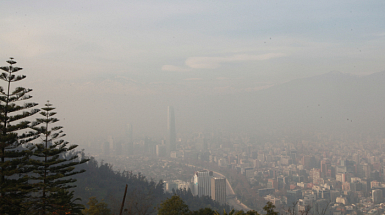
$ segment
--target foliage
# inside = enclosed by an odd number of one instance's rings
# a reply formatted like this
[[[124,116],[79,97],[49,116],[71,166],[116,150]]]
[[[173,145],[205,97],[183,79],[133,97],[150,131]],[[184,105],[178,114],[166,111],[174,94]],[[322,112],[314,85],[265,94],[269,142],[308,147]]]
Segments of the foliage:
[[[150,214],[154,213],[154,210],[159,204],[172,196],[170,193],[164,193],[164,185],[162,180],[157,183],[140,174],[134,174],[131,172],[126,171],[122,172],[114,171],[112,165],[103,162],[99,163],[92,156],[88,162],[77,167],[87,170],[85,173],[73,176],[77,179],[77,186],[74,190],[76,195],[84,200],[94,196],[98,199],[105,199],[106,203],[110,206],[113,213],[118,213],[120,210],[121,202],[124,192],[124,188],[126,184],[128,185],[126,201],[124,207],[124,214]],[[179,196],[187,204],[191,210],[197,210],[208,207],[216,211],[230,210],[229,205],[221,205],[217,202],[206,196],[200,197],[192,195],[191,191],[178,189],[173,193]]]
[[[75,202],[81,200],[78,198],[74,198],[74,193],[75,192],[62,189],[57,192],[52,194],[52,199],[51,204],[54,206],[51,208],[55,208],[55,211],[52,212],[52,214],[62,215],[63,214],[81,214],[81,210],[84,209],[84,205],[76,203]]]
[[[179,189],[175,191],[174,190],[174,195],[176,195],[180,196],[183,201],[189,206],[190,210],[194,210],[192,211],[198,210],[202,208],[210,208],[215,211],[221,211],[225,210],[229,211],[230,209],[229,205],[222,205],[218,202],[213,200],[208,196],[201,196],[201,197],[193,195],[190,189],[186,190]]]
[[[238,211],[232,210],[229,213],[229,214],[226,213],[226,211],[224,211],[223,215],[260,215],[258,212],[253,210],[245,212],[241,210],[242,211]],[[215,215],[219,215],[219,214],[217,211]]]
[[[95,198],[97,197],[91,197],[88,202],[87,205],[89,205],[89,208],[83,210],[82,213],[85,215],[109,215],[111,214],[111,210],[108,207],[107,203],[103,202],[97,202],[99,201]]]
[[[133,192],[129,193],[127,198],[126,198],[124,210],[125,214],[131,214],[140,215],[153,214],[155,209],[154,204],[154,197],[155,197],[151,192],[147,193],[144,192],[140,190],[134,190]]]
[[[188,207],[180,197],[176,195],[173,195],[172,197],[168,199],[161,203],[159,208],[158,209],[158,215],[186,215],[189,213],[189,209]]]
[[[34,174],[32,178],[34,180],[36,193],[33,195],[37,196],[34,206],[37,212],[45,214],[51,213],[60,209],[64,205],[70,206],[73,205],[72,200],[70,197],[69,189],[75,187],[73,183],[77,180],[68,176],[72,176],[83,172],[86,170],[75,170],[75,166],[87,162],[88,159],[79,159],[78,155],[74,154],[67,157],[64,155],[78,146],[76,145],[67,146],[70,144],[62,139],[65,135],[62,130],[62,126],[52,126],[51,124],[59,121],[57,118],[53,117],[57,113],[52,111],[55,109],[48,101],[47,103],[40,113],[43,117],[36,120],[41,126],[32,128],[41,135],[42,143],[36,144],[36,149],[33,154],[37,159],[31,159],[31,163],[34,167]],[[59,197],[60,199],[61,204],[56,204]],[[70,208],[66,208],[66,210],[70,210]],[[64,202],[65,199],[68,202]]]
[[[224,211],[229,210],[229,205],[221,205],[207,196],[199,197],[193,196],[190,190],[176,190],[173,195],[163,192],[163,181],[156,183],[152,180],[147,180],[145,176],[126,171],[122,172],[113,171],[112,166],[103,162],[99,165],[94,159],[86,160],[83,152],[75,152],[76,145],[70,145],[62,139],[64,135],[61,126],[51,126],[59,119],[52,117],[56,114],[51,104],[47,103],[40,113],[43,117],[32,123],[24,119],[41,111],[33,108],[38,104],[34,103],[17,104],[21,101],[32,98],[27,94],[33,90],[17,86],[11,93],[11,83],[23,80],[26,76],[13,74],[22,69],[12,66],[17,63],[11,58],[8,62],[10,66],[0,67],[4,72],[0,73],[0,78],[8,84],[5,90],[0,86],[0,214],[110,214],[120,207],[115,205],[123,194],[123,187],[128,184],[127,200],[124,210],[125,214],[138,214],[142,215],[153,214],[155,206],[160,204],[158,214],[200,214],[204,215],[219,214],[215,211]],[[92,197],[88,203],[89,208],[81,211],[83,205],[75,203],[80,199],[74,197],[74,192],[81,197],[102,196],[108,198],[113,206],[113,210],[108,209],[107,203],[97,201],[97,197]],[[237,215],[247,214],[252,215],[259,214],[254,211],[233,211],[228,214]],[[267,214],[277,215],[272,204],[266,207]],[[35,145],[29,144],[39,136],[43,141]],[[78,178],[78,188],[73,184]],[[86,170],[88,174],[78,174]]]
[[[162,180],[157,183],[151,180],[147,180],[145,176],[126,171],[122,172],[113,171],[112,165],[103,162],[99,163],[92,156],[89,161],[77,167],[86,170],[84,174],[75,175],[74,178],[77,179],[77,186],[74,190],[78,197],[82,198],[84,200],[94,196],[98,199],[105,199],[108,204],[113,208],[118,207],[120,208],[120,203],[124,193],[124,188],[126,184],[128,185],[127,196],[127,201],[133,195],[146,195],[151,196],[153,204],[152,207],[154,207],[166,198],[163,189],[163,184]]]
[[[202,208],[194,211],[190,211],[188,207],[179,196],[175,195],[163,202],[158,209],[158,215],[170,215],[179,214],[200,215],[220,215],[220,213],[210,208]],[[241,210],[242,211],[235,211],[234,209],[227,213],[226,210],[223,210],[223,215],[261,215],[256,211],[252,210],[245,212]],[[270,202],[268,202],[265,207],[264,209],[267,213],[265,214],[270,215],[278,215],[278,213],[274,211],[275,206]]]
[[[0,79],[6,82],[6,88],[0,87],[0,214],[17,214],[26,209],[27,202],[23,201],[30,195],[31,188],[28,184],[28,177],[27,173],[31,171],[31,167],[28,163],[32,148],[25,145],[38,137],[36,132],[27,129],[37,124],[24,120],[40,111],[37,109],[32,109],[38,104],[30,102],[22,104],[18,104],[22,101],[32,98],[28,93],[33,90],[21,87],[16,87],[11,93],[11,84],[23,80],[27,76],[15,74],[23,68],[15,67],[16,62],[12,58],[6,62],[10,65],[8,66],[0,67],[3,71],[0,75]]]
[[[153,209],[156,205],[159,212],[166,214],[172,214],[173,212],[168,213],[168,209],[173,208],[182,208],[184,214],[199,215],[219,215],[221,210],[226,215],[259,215],[258,211],[230,211],[229,205],[221,205],[210,198],[206,196],[201,197],[193,196],[190,190],[175,190],[173,195],[163,192],[163,184],[160,180],[159,184],[147,180],[146,177],[140,174],[134,174],[131,172],[119,172],[113,171],[112,166],[103,162],[99,165],[95,159],[91,157],[90,161],[80,166],[86,170],[85,174],[77,175],[78,182],[86,186],[79,186],[75,189],[77,194],[88,194],[92,193],[101,194],[109,198],[108,205],[111,205],[111,214],[119,214],[121,199],[123,195],[125,184],[129,185],[123,214],[136,214],[140,215],[155,214]],[[272,203],[268,203],[265,207],[267,214],[277,215],[278,213],[274,211],[275,207]],[[111,196],[112,192],[117,192],[117,195]],[[96,197],[92,197],[93,201],[97,202]],[[97,192],[102,188],[103,192]],[[104,208],[108,208],[106,202]],[[87,209],[82,212],[89,210]]]
[[[17,63],[11,58],[8,62],[9,66],[0,67],[4,71],[0,75],[0,79],[6,82],[6,88],[0,87],[0,214],[78,214],[83,206],[74,202],[80,199],[74,198],[74,192],[68,189],[75,187],[74,183],[76,180],[70,176],[83,172],[83,170],[75,170],[75,166],[79,164],[85,163],[88,159],[81,159],[75,154],[68,156],[68,153],[75,149],[76,145],[68,146],[68,143],[61,139],[64,135],[61,130],[60,126],[49,128],[49,125],[59,120],[53,117],[56,113],[51,111],[55,109],[49,104],[42,108],[43,112],[40,112],[43,117],[32,123],[25,118],[32,116],[41,110],[33,108],[38,104],[29,102],[20,105],[20,102],[32,98],[28,93],[33,90],[21,87],[11,88],[11,83],[23,80],[27,76],[14,74],[22,69],[13,65]],[[32,141],[40,137],[42,138],[42,143],[32,144]]]
[[[263,208],[266,212],[267,215],[278,215],[278,212],[274,211],[275,207],[275,206],[272,202],[268,201],[267,203]]]

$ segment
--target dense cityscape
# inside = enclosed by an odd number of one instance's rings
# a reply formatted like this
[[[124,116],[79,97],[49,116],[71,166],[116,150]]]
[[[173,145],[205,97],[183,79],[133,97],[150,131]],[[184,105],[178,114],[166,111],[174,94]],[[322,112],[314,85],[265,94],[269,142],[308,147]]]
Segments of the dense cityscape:
[[[175,133],[175,119],[172,106],[168,108],[168,135],[164,140],[156,140],[148,138],[142,139],[133,138],[132,125],[127,126],[127,141],[116,142],[111,137],[109,142],[99,142],[99,146],[95,145],[87,149],[99,159],[112,164],[116,170],[128,170],[146,175],[156,181],[165,180],[165,190],[172,193],[172,189],[190,189],[194,195],[207,195],[215,199],[206,178],[218,179],[211,171],[219,173],[230,182],[232,188],[227,187],[227,200],[236,198],[246,205],[243,209],[251,208],[260,210],[267,201],[274,203],[276,207],[284,211],[295,205],[296,211],[305,211],[308,207],[317,208],[316,205],[325,207],[334,214],[364,214],[382,213],[385,191],[383,164],[384,155],[383,150],[384,139],[363,136],[356,141],[352,141],[347,135],[329,136],[322,134],[307,135],[302,138],[281,137],[285,134],[278,134],[264,139],[243,134],[199,133],[192,134],[188,137],[179,137]],[[239,202],[233,202],[233,207],[242,209]],[[197,186],[211,190],[206,192],[198,190]],[[229,189],[234,189],[236,195],[232,195]]]
[[[342,0],[308,1],[261,1],[255,0],[233,1],[158,1],[152,0],[130,1],[115,0],[107,1],[30,1],[16,0],[0,2],[0,60],[0,131],[0,215],[57,215],[72,214],[95,215],[336,215],[385,215],[385,23],[385,0],[359,1]]]

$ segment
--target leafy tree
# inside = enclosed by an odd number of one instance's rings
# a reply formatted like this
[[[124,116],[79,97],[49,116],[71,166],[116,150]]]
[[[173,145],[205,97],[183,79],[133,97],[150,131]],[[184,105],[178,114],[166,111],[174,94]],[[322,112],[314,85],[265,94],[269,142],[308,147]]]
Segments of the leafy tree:
[[[217,215],[218,213],[210,208],[203,208],[201,209],[200,209],[196,211],[192,211],[191,210],[190,215]]]
[[[107,203],[103,202],[97,202],[99,201],[95,198],[97,197],[91,197],[88,202],[89,208],[82,211],[84,215],[109,215],[111,214],[111,210],[108,207]]]
[[[168,193],[164,193],[164,185],[162,179],[157,183],[151,180],[148,180],[143,174],[134,174],[129,171],[114,171],[111,164],[101,162],[97,162],[95,158],[90,157],[90,161],[84,164],[77,166],[78,169],[82,168],[86,170],[84,174],[79,174],[74,176],[77,180],[77,186],[74,190],[77,197],[80,197],[84,200],[88,200],[90,197],[95,196],[99,199],[105,199],[112,211],[116,213],[120,211],[121,199],[124,193],[124,188],[126,184],[128,185],[126,201],[124,205],[124,210],[126,210],[123,214],[131,213],[140,214],[153,214],[154,210],[159,204],[167,199],[172,197],[172,194]],[[193,211],[208,207],[215,211],[221,211],[225,210],[230,211],[230,205],[223,205],[207,196],[198,197],[192,195],[191,190],[181,189],[177,189],[174,194],[179,196],[188,206],[191,211]],[[85,205],[87,202],[83,202]]]
[[[27,128],[37,125],[24,120],[40,111],[37,109],[33,109],[38,103],[27,102],[21,105],[20,102],[32,98],[28,93],[33,90],[21,87],[11,88],[12,83],[23,80],[27,76],[15,74],[23,68],[15,67],[16,62],[11,58],[7,62],[9,66],[0,67],[3,71],[0,75],[0,79],[6,82],[6,88],[0,87],[0,214],[20,214],[24,207],[25,201],[31,190],[28,184],[28,174],[32,169],[28,162],[32,148],[25,145],[38,137],[37,133]]]
[[[149,180],[142,174],[137,174],[127,171],[115,171],[110,164],[102,162],[97,162],[95,158],[90,157],[90,161],[76,167],[78,169],[86,169],[85,173],[76,175],[74,176],[77,180],[76,184],[78,185],[74,190],[76,196],[86,200],[93,196],[97,197],[97,199],[104,199],[108,204],[113,212],[119,212],[120,210],[122,197],[124,193],[124,188],[126,184],[128,185],[125,209],[133,211],[135,213],[139,213],[138,209],[144,212],[143,208],[148,208],[147,213],[153,213],[153,209],[163,201],[172,196],[168,193],[164,193],[163,185],[163,181],[156,182]],[[82,202],[85,204],[88,202]]]
[[[234,209],[232,210],[227,214],[227,213],[224,209],[224,211],[223,215],[260,215],[257,211],[251,210],[246,212],[242,211],[244,210],[236,211]],[[217,211],[215,214],[216,215],[220,215]]]
[[[189,209],[188,207],[179,196],[175,195],[170,198],[166,200],[162,203],[158,209],[158,215],[186,215],[189,213]]]
[[[155,201],[156,203],[155,197],[152,192],[152,190],[149,190],[148,192],[143,189],[139,190],[134,190],[134,191],[127,194],[127,198],[125,204],[124,214],[128,214],[143,215],[153,214],[154,204]]]
[[[173,191],[174,195],[178,195],[189,207],[190,211],[197,211],[203,208],[207,208],[208,207],[212,209],[214,211],[223,211],[225,210],[230,211],[230,206],[226,204],[224,205],[220,204],[219,202],[215,201],[208,196],[201,196],[201,197],[193,195],[190,189],[178,189]]]
[[[51,214],[63,215],[66,214],[81,214],[82,209],[84,209],[84,206],[75,202],[81,199],[77,198],[74,198],[74,192],[72,191],[65,190],[61,190],[52,195],[53,202],[53,208],[57,209]]]
[[[272,202],[268,201],[267,203],[263,208],[266,212],[267,215],[278,215],[278,212],[274,211],[275,207],[275,206]]]
[[[159,208],[158,209],[158,215],[175,215],[179,214],[184,215],[182,214],[195,215],[219,215],[221,214],[216,211],[209,208],[202,208],[195,211],[190,211],[188,207],[180,197],[176,195],[175,195],[163,202]],[[234,209],[227,213],[225,209],[222,215],[261,215],[256,211],[252,210],[247,212],[242,211],[235,211]]]
[[[84,172],[86,170],[75,170],[75,166],[86,162],[90,159],[79,159],[78,154],[73,154],[67,157],[65,156],[67,152],[74,150],[78,145],[67,145],[70,144],[62,139],[65,135],[62,130],[62,126],[52,126],[51,124],[58,122],[59,120],[53,116],[57,113],[52,111],[55,109],[48,101],[47,103],[40,113],[43,117],[36,120],[42,126],[38,127],[36,125],[33,129],[41,134],[42,143],[36,144],[36,148],[33,154],[37,158],[30,161],[35,166],[33,180],[36,181],[35,186],[37,193],[37,200],[35,204],[36,211],[40,214],[52,213],[60,209],[61,211],[63,204],[70,208],[64,208],[64,210],[75,210],[81,206],[73,203],[73,194],[67,190],[76,186],[73,184],[77,180],[69,176]]]

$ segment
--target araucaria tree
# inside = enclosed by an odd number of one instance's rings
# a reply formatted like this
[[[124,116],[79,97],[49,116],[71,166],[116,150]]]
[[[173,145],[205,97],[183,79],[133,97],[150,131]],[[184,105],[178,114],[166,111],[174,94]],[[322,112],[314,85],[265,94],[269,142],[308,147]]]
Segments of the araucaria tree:
[[[15,67],[16,62],[12,58],[7,61],[8,66],[0,67],[2,71],[0,75],[0,79],[6,82],[5,87],[0,86],[0,214],[20,214],[24,204],[32,188],[28,184],[28,173],[32,170],[28,162],[31,151],[29,147],[23,147],[29,142],[39,137],[36,133],[28,128],[35,125],[25,119],[40,111],[34,108],[38,103],[27,102],[23,104],[21,102],[32,97],[28,93],[33,90],[20,87],[13,87],[14,83],[22,80],[27,76],[15,74],[23,68]]]
[[[42,118],[38,118],[39,127],[34,127],[35,130],[41,134],[40,136],[42,141],[34,146],[36,146],[36,148],[33,155],[37,158],[30,161],[35,168],[33,178],[37,192],[37,196],[34,211],[40,214],[48,214],[61,212],[69,214],[77,214],[83,209],[82,205],[74,203],[73,193],[68,189],[75,187],[73,183],[77,180],[70,177],[70,176],[84,172],[84,170],[75,170],[75,166],[87,162],[89,159],[82,158],[80,159],[76,153],[69,153],[77,147],[77,145],[71,145],[62,139],[65,135],[62,130],[62,126],[53,126],[52,124],[59,121],[56,117],[52,117],[57,113],[52,111],[55,109],[49,102],[47,102],[41,112]]]

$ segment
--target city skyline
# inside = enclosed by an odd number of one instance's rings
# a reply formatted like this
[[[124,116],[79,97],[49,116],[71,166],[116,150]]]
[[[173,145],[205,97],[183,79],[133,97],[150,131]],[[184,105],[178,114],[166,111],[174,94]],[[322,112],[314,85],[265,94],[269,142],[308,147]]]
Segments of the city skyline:
[[[113,1],[108,3],[99,1],[91,5],[84,1],[79,1],[74,4],[47,1],[43,4],[19,0],[15,2],[2,2],[3,11],[0,16],[0,23],[4,30],[0,35],[1,55],[4,60],[14,57],[27,76],[24,85],[32,90],[33,101],[41,104],[50,99],[58,108],[58,116],[66,129],[69,140],[79,142],[93,141],[91,137],[104,138],[108,135],[123,136],[126,122],[135,124],[135,135],[162,136],[166,133],[164,109],[171,105],[177,110],[178,132],[204,132],[208,130],[245,130],[255,127],[250,121],[257,121],[264,125],[278,122],[270,127],[279,127],[281,119],[286,122],[304,118],[299,113],[287,114],[297,110],[312,119],[307,120],[305,128],[318,129],[326,124],[335,125],[331,119],[341,119],[334,128],[357,130],[384,126],[379,121],[383,117],[370,99],[372,95],[381,95],[384,89],[359,84],[366,87],[342,87],[346,80],[342,80],[339,87],[328,83],[320,88],[334,88],[338,98],[326,90],[320,95],[308,88],[297,89],[314,94],[313,99],[300,95],[306,102],[298,101],[297,97],[271,95],[270,100],[255,98],[254,94],[263,94],[264,89],[278,88],[293,80],[312,78],[331,72],[360,77],[384,71],[384,23],[383,2],[379,0],[367,2],[356,1],[290,2],[279,1],[275,2],[246,1],[241,4],[233,1],[215,2],[184,2],[172,1],[164,3],[154,1],[132,2]],[[356,125],[365,119],[354,119],[366,110],[355,108],[367,104],[371,121],[362,123],[362,128]],[[277,113],[272,112],[282,106],[292,107],[295,103],[303,105],[288,110],[282,109]],[[276,106],[266,107],[267,112],[259,111],[260,104],[276,104]],[[260,112],[262,117],[250,117],[247,112]],[[350,126],[341,124],[343,118],[353,120]],[[253,103],[244,109],[238,109],[239,104]],[[339,107],[346,112],[329,113]],[[363,95],[363,99],[358,99],[347,94]],[[294,103],[281,104],[289,97]],[[324,105],[328,100],[336,100],[330,104]],[[299,127],[284,124],[286,128]],[[341,80],[336,74],[333,80]],[[324,94],[333,97],[326,100]],[[306,112],[307,105],[311,111]]]
[[[385,1],[330,0],[320,1],[293,0],[195,1],[167,1],[145,0],[140,1],[102,0],[35,1],[16,0],[0,2],[0,53],[3,84],[0,88],[0,114],[2,118],[1,187],[0,198],[6,206],[0,205],[0,210],[10,214],[40,210],[37,199],[42,199],[42,211],[47,209],[67,211],[78,197],[90,200],[89,208],[105,203],[91,204],[104,198],[114,208],[117,199],[127,195],[125,213],[135,213],[132,208],[147,207],[146,213],[155,213],[157,206],[166,206],[167,198],[182,198],[193,213],[206,206],[214,210],[255,210],[262,215],[273,203],[277,214],[309,214],[344,215],[385,214]],[[47,174],[57,174],[59,180],[47,178]],[[49,169],[51,159],[60,162]],[[46,188],[57,183],[60,190]],[[56,199],[65,201],[58,207]],[[55,105],[55,112],[51,112],[51,104]],[[22,75],[13,75],[22,69]],[[47,200],[50,195],[55,201]]]

